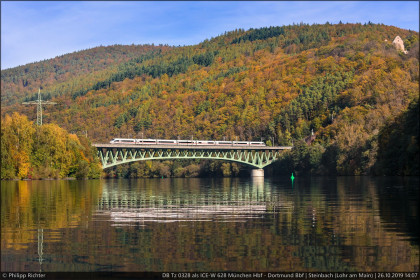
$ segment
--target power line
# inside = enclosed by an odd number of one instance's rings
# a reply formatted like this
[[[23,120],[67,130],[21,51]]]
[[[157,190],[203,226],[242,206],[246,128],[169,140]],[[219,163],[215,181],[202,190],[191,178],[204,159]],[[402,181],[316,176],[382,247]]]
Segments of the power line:
[[[28,105],[37,105],[37,120],[36,124],[39,126],[42,126],[42,105],[54,105],[58,103],[54,102],[48,101],[43,101],[41,97],[40,89],[39,88],[38,96],[38,100],[34,101],[24,102],[21,104]]]

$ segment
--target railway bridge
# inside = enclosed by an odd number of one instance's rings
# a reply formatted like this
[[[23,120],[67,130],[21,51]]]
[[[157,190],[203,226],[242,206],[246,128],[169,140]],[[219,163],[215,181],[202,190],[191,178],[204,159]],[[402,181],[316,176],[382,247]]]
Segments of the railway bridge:
[[[125,144],[122,143],[114,144],[107,143],[103,144],[92,144],[97,148],[103,169],[118,165],[137,161],[152,160],[198,159],[206,159],[232,161],[253,167],[251,174],[253,176],[264,176],[264,172],[263,168],[269,165],[279,158],[281,152],[293,148],[290,146],[280,146],[276,147],[260,146],[230,146],[208,145],[203,146],[199,145],[147,145]]]

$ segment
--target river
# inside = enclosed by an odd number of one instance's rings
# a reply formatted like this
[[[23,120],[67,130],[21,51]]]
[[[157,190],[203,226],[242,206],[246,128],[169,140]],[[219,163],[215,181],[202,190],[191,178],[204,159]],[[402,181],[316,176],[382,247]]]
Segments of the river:
[[[19,272],[53,272],[74,271],[78,272],[107,271],[268,271],[297,272],[370,271],[419,272],[419,177],[311,177],[313,178],[295,178],[292,185],[290,178],[221,178],[127,179],[109,180],[1,181],[1,270]]]

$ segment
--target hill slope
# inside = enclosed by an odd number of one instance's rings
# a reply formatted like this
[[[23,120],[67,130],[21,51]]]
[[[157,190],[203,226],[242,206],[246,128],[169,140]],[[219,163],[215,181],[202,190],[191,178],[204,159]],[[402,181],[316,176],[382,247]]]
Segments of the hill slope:
[[[301,166],[302,171],[334,170],[341,174],[381,173],[374,169],[378,151],[378,135],[383,127],[405,111],[411,102],[417,102],[419,89],[418,33],[389,26],[371,24],[300,25],[233,31],[193,46],[173,48],[165,47],[140,47],[142,51],[113,61],[110,66],[94,71],[95,67],[80,66],[53,81],[54,71],[41,63],[32,65],[46,70],[41,78],[31,78],[31,69],[25,66],[2,71],[2,107],[2,114],[17,111],[35,119],[36,115],[33,107],[26,107],[18,103],[35,97],[35,85],[44,85],[43,94],[59,104],[45,110],[45,121],[56,123],[71,131],[87,131],[93,142],[106,142],[115,137],[185,138],[258,140],[262,138],[270,143],[286,145],[308,136],[313,129],[317,137],[313,147],[312,165]],[[399,53],[391,43],[398,34],[404,41],[409,54]],[[116,50],[108,47],[101,50],[111,57]],[[27,89],[19,84],[22,80],[34,86]],[[63,56],[71,64],[75,59]],[[96,59],[94,65],[102,65]]]
[[[49,97],[68,93],[61,88],[61,92],[57,92],[56,85],[72,83],[74,91],[78,84],[86,85],[88,79],[100,79],[113,69],[114,66],[128,61],[143,55],[149,55],[162,52],[171,48],[164,46],[157,47],[150,45],[133,45],[129,46],[117,45],[105,47],[102,46],[65,55],[54,58],[9,69],[2,71],[1,76],[1,99],[2,105],[8,105],[25,100],[34,99],[36,90],[41,87],[48,91]]]

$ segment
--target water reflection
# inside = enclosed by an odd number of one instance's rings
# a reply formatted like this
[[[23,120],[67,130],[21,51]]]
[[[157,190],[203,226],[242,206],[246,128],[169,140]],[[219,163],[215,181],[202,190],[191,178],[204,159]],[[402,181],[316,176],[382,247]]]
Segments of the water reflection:
[[[419,254],[418,201],[418,179],[350,177],[336,178],[295,178],[293,186],[289,178],[273,179],[264,178],[244,179],[159,179],[84,181],[43,181],[1,182],[2,271],[221,271],[225,270],[246,271],[418,271]]]
[[[238,185],[239,181],[225,178],[222,182],[224,188],[222,192],[219,188],[220,183],[213,181],[206,181],[194,179],[155,180],[156,185],[136,181],[128,181],[128,185],[121,185],[121,181],[109,182],[104,186],[102,195],[99,201],[97,215],[105,217],[109,216],[111,221],[116,225],[139,223],[143,226],[147,223],[152,222],[210,221],[229,222],[244,222],[248,219],[259,218],[268,211],[278,209],[287,205],[291,207],[293,203],[286,201],[270,201],[271,196],[270,189],[264,187],[264,178],[254,178],[248,186]],[[213,195],[207,194],[209,190],[215,191]],[[205,193],[199,188],[205,188]]]
[[[86,222],[92,214],[92,210],[96,208],[101,191],[101,183],[93,181],[17,181],[7,182],[1,181],[1,217],[2,239],[2,247],[12,247],[17,250],[27,248],[30,240],[38,239],[37,234],[38,229],[50,230],[77,227]]]

